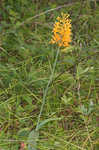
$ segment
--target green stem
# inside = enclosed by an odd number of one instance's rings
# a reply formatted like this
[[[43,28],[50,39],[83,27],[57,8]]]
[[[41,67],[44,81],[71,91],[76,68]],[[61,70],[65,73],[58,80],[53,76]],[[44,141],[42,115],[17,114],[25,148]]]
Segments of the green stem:
[[[40,111],[38,118],[36,129],[36,132],[38,130],[40,119],[44,106],[46,100],[46,96],[48,91],[49,85],[51,84],[55,70],[56,65],[59,53],[60,49],[58,48],[56,55],[55,61],[53,65],[53,68],[52,73],[49,80],[43,95],[43,100]]]

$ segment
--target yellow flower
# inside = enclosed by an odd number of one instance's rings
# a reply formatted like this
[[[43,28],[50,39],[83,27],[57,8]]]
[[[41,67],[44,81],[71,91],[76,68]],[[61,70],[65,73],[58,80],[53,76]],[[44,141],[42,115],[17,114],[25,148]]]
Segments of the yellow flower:
[[[69,15],[62,13],[61,12],[61,17],[57,17],[57,21],[55,22],[54,27],[52,33],[53,31],[53,35],[52,38],[50,42],[51,44],[55,44],[55,43],[59,45],[57,46],[69,47],[70,46],[71,38],[71,20],[69,19]]]

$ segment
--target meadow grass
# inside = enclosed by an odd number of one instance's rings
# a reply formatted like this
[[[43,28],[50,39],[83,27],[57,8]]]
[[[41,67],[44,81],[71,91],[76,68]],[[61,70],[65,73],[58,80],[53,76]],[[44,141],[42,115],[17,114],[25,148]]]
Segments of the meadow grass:
[[[20,13],[9,10],[11,14],[10,22],[9,24],[2,22],[3,26],[1,31],[0,50],[0,88],[0,150],[28,150],[28,138],[31,132],[37,129],[39,132],[39,138],[37,138],[37,150],[98,150],[99,148],[99,98],[99,50],[99,43],[98,39],[99,31],[98,27],[99,19],[99,8],[98,3],[93,11],[86,2],[81,6],[79,1],[68,7],[64,7],[58,10],[56,9],[50,12],[50,14],[46,11],[32,20],[30,14],[27,14],[27,18],[23,18],[22,22],[17,22]],[[56,54],[58,49],[56,45],[50,45],[49,42],[51,38],[53,25],[52,25],[61,12],[69,13],[72,21],[72,42],[70,47],[64,52],[59,52],[53,72],[53,65],[55,61]],[[36,137],[31,137],[31,141],[34,138],[34,145]],[[44,101],[44,104],[41,111],[41,106]],[[20,148],[23,142],[24,148]],[[46,91],[45,98],[44,97],[44,91]]]

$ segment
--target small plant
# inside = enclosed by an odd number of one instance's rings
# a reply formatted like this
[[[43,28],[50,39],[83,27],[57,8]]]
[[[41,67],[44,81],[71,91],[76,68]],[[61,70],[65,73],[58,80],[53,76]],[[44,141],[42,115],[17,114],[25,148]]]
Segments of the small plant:
[[[54,74],[56,65],[57,63],[57,61],[61,45],[62,46],[67,47],[71,46],[69,44],[71,41],[71,27],[70,20],[67,18],[70,16],[62,13],[61,16],[62,14],[62,18],[60,17],[57,18],[58,22],[55,22],[53,30],[54,36],[53,35],[51,42],[49,42],[53,44],[56,43],[58,44],[58,51],[57,51],[55,60],[53,66],[52,73],[49,80],[47,85],[43,94],[43,100],[40,111],[38,118],[37,126],[36,127],[36,131],[38,131],[42,126],[43,125],[44,125],[50,121],[59,120],[61,119],[59,118],[54,118],[46,120],[45,120],[40,123],[40,119],[42,112],[43,111],[46,98],[49,87],[53,79]],[[32,147],[29,144],[28,149],[30,150],[32,149],[33,145],[34,147],[36,143],[36,141],[34,145],[33,144]],[[33,135],[37,132],[32,131],[30,134],[33,132],[33,134],[31,138],[35,137]],[[37,140],[38,136],[37,137],[32,141]],[[36,150],[35,148],[32,150]]]

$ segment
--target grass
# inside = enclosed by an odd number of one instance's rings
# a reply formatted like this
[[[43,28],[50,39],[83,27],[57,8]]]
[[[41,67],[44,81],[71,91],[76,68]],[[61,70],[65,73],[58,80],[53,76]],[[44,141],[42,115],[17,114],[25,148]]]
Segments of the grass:
[[[0,85],[1,89],[0,90],[0,150],[21,150],[20,146],[22,142],[26,145],[22,150],[28,150],[28,138],[31,132],[36,130],[37,122],[41,123],[39,129],[39,137],[37,140],[37,150],[99,150],[99,137],[98,133],[99,127],[99,93],[99,70],[99,61],[98,50],[99,46],[98,35],[99,31],[98,26],[99,8],[98,4],[94,11],[88,6],[82,6],[79,2],[73,3],[70,7],[62,8],[58,11],[56,10],[52,11],[52,17],[47,13],[35,18],[33,23],[30,18],[30,23],[19,26],[16,30],[12,27],[18,27],[13,22],[18,19],[14,20],[18,14],[12,14],[9,25],[7,24],[2,28],[0,44],[1,55],[0,62]],[[52,24],[62,11],[71,13],[73,35],[71,47],[67,51],[66,53],[60,53],[56,65],[54,75],[53,72],[53,66],[58,48],[49,44],[52,34]],[[46,87],[49,81],[51,74],[53,74],[52,82],[48,86],[48,90]],[[39,116],[43,100],[45,100],[41,115]],[[33,141],[35,146],[35,136],[30,137]],[[45,89],[47,96],[43,97]],[[23,21],[29,19],[23,18]],[[38,115],[40,119],[38,122]]]

